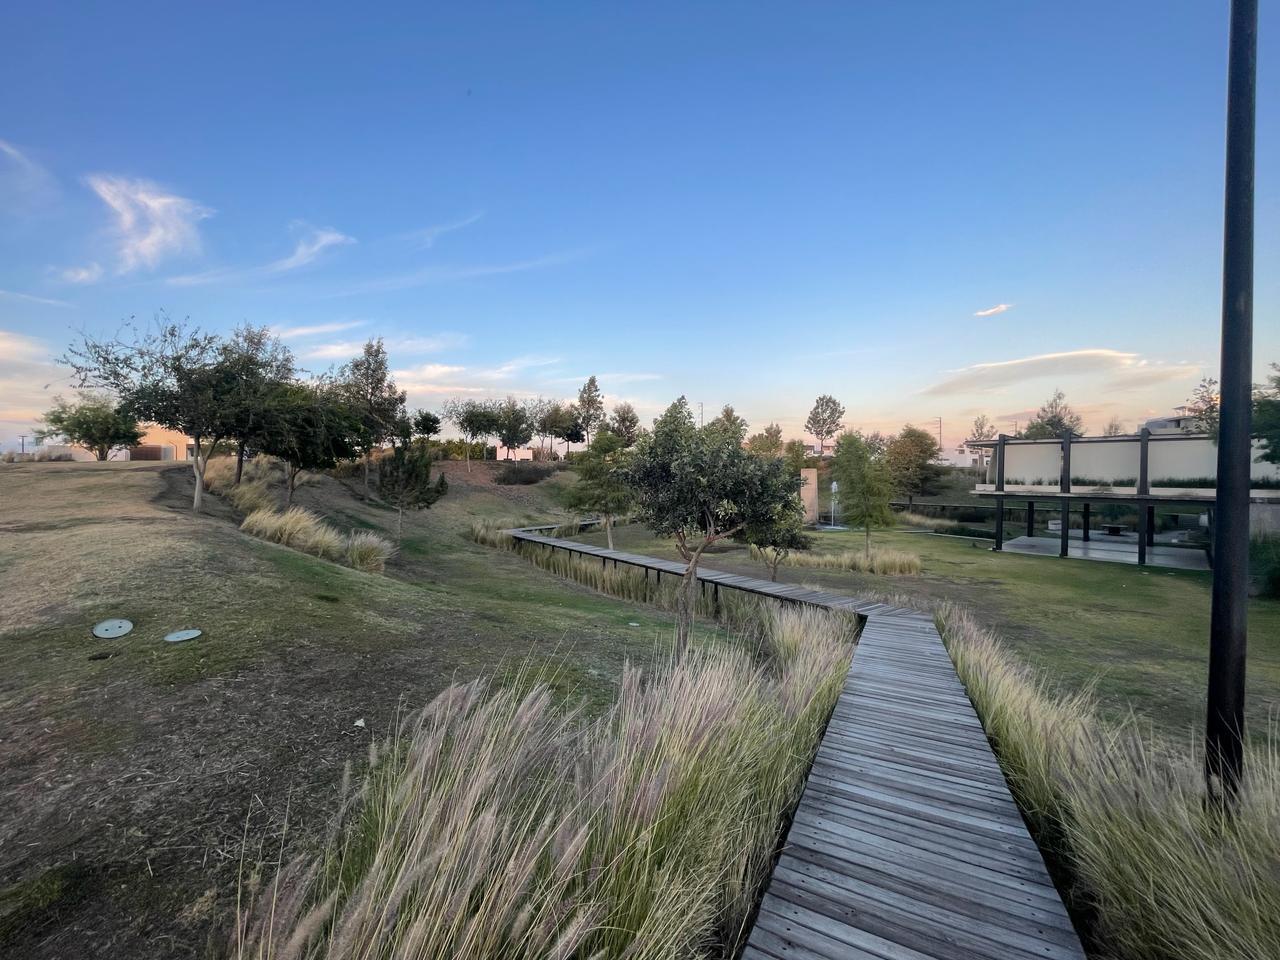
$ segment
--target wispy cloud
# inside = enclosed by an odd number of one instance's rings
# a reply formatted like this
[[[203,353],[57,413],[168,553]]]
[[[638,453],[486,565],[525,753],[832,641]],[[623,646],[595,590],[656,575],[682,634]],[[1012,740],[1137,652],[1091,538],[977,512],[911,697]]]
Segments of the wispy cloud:
[[[19,292],[0,289],[0,298],[15,300],[49,306],[60,307],[66,308],[72,305],[66,301],[38,296]]]
[[[479,379],[492,380],[504,380],[512,377],[527,370],[555,365],[560,362],[558,358],[552,358],[532,356],[522,356],[507,361],[494,367],[476,370],[472,375]]]
[[[0,140],[0,202],[0,206],[6,212],[29,209],[40,205],[56,196],[58,192],[57,183],[51,174],[42,166],[33,160],[24,152],[8,141]]]
[[[432,247],[439,238],[449,233],[461,230],[479,221],[484,216],[484,212],[478,212],[460,220],[438,225],[431,226],[411,232],[410,236],[422,246],[428,248]]]
[[[1013,304],[1000,303],[989,308],[977,311],[972,315],[979,318],[997,315],[1005,312],[1012,308]]]
[[[153,268],[163,260],[173,256],[198,253],[202,247],[197,223],[213,214],[212,210],[191,199],[177,195],[150,181],[103,174],[88,176],[86,183],[114,213],[118,260],[117,271],[122,274],[142,268]]]
[[[1102,348],[1096,348],[1038,355],[1010,360],[980,363],[953,371],[952,375],[922,391],[925,395],[940,395],[975,392],[989,393],[1014,384],[1045,377],[1119,371],[1141,365],[1143,361],[1137,354]]]
[[[615,384],[647,382],[665,379],[664,374],[641,372],[612,372],[595,375],[600,384],[606,387]],[[550,382],[557,383],[582,383],[586,381],[589,375],[584,374],[579,376],[560,377]]]
[[[465,346],[469,339],[464,333],[443,332],[435,335],[411,335],[384,339],[384,343],[389,352],[405,355],[436,353]],[[364,341],[345,340],[315,345],[303,351],[302,355],[303,359],[337,360],[350,358],[361,352]]]
[[[408,289],[438,283],[523,272],[569,263],[585,255],[580,250],[499,264],[475,265],[432,265],[408,272],[362,282],[329,295],[333,297],[340,297]]]
[[[54,272],[64,282],[78,285],[95,283],[103,276],[104,270],[100,263],[91,262],[83,266],[63,268]]]
[[[167,282],[172,285],[181,286],[203,285],[217,282],[238,281],[263,278],[287,273],[312,263],[326,250],[332,247],[354,243],[354,239],[332,228],[317,228],[301,222],[294,224],[294,229],[302,231],[292,254],[262,265],[244,268],[222,268],[168,278]]]
[[[296,325],[273,328],[273,333],[282,339],[293,339],[339,332],[364,326],[368,324],[369,320],[353,320],[304,325]]]

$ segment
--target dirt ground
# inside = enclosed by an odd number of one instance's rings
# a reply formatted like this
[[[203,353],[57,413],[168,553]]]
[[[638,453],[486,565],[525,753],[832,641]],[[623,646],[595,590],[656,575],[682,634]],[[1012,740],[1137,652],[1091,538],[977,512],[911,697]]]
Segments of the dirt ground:
[[[557,519],[553,479],[535,487],[505,487],[491,483],[492,465],[447,464],[451,493],[430,510],[408,518],[401,553],[385,575],[364,574],[249,538],[237,530],[238,515],[214,496],[205,517],[190,516],[190,469],[156,464],[0,464],[0,644],[7,666],[0,674],[0,956],[30,958],[216,957],[229,927],[241,868],[314,843],[335,810],[344,764],[360,764],[372,737],[389,731],[401,710],[423,704],[452,679],[497,674],[531,658],[551,665],[566,695],[607,703],[624,661],[645,661],[670,640],[670,618],[556,580],[509,555],[475,545],[462,535],[471,518]],[[359,477],[305,486],[298,499],[344,528],[395,529],[393,512],[359,499]],[[128,616],[137,626],[116,642],[93,639],[91,625],[107,616]],[[160,638],[170,630],[195,626],[206,631],[198,640],[171,646]]]

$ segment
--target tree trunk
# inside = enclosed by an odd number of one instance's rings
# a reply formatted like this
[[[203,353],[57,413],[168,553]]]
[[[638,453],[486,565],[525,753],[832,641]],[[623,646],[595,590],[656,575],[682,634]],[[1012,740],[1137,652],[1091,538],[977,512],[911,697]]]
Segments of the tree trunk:
[[[692,560],[683,575],[678,595],[677,610],[677,632],[675,654],[677,659],[683,659],[689,646],[696,602],[697,578],[696,560]]]
[[[204,463],[201,452],[201,446],[198,439],[195,444],[194,458],[192,463],[195,480],[195,487],[193,497],[193,513],[197,514],[201,513],[204,488]]]
[[[404,512],[403,503],[401,499],[398,503],[397,532],[397,543],[402,543],[403,539],[403,524]]]
[[[245,453],[245,441],[240,441],[237,445],[237,459],[234,485],[240,485],[242,478]]]
[[[776,582],[778,567],[783,557],[775,553],[774,558],[770,564],[771,576],[771,582]]]
[[[286,501],[286,509],[292,505],[293,496],[296,484],[296,478],[301,471],[296,469],[291,469],[288,477]]]
[[[370,453],[366,452],[363,461],[363,477],[364,494],[367,500],[370,495],[369,479],[370,477]]]
[[[870,547],[870,527],[869,521],[864,525],[865,539],[865,559],[869,565]]]
[[[604,523],[607,540],[607,548],[614,551],[614,544],[612,518],[609,514],[604,514]]]
[[[468,440],[464,440],[464,460],[465,458],[467,472],[470,473],[470,454],[471,442]]]

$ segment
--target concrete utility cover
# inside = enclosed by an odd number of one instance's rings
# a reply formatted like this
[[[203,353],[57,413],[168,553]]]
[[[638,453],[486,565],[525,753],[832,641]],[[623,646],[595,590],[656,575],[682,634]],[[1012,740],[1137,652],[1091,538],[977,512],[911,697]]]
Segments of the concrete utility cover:
[[[201,636],[202,631],[198,629],[186,629],[168,633],[164,638],[165,642],[175,643],[187,641]]]
[[[94,637],[102,639],[114,639],[127,634],[133,629],[133,623],[127,619],[116,618],[101,621],[93,627],[92,632]]]

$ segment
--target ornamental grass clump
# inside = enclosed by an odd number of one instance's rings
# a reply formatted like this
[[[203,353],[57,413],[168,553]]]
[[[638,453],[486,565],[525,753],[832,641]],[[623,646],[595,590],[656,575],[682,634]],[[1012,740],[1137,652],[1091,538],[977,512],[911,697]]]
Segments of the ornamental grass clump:
[[[383,572],[386,564],[396,553],[396,547],[389,540],[368,531],[353,531],[348,537],[346,547],[346,560],[349,566],[365,572]]]
[[[349,803],[325,854],[288,864],[238,917],[230,956],[260,960],[384,960],[418,957],[482,960],[719,958],[736,956],[790,810],[798,797],[821,731],[839,693],[851,652],[851,620],[817,611],[782,610],[759,625],[768,642],[759,650],[722,647],[710,652],[695,650],[648,675],[627,667],[613,708],[594,721],[556,705],[547,687],[494,689],[482,681],[453,685],[407,722],[370,772],[360,795]]]
[[[918,555],[890,548],[873,547],[868,551],[849,550],[834,552],[793,551],[782,558],[781,565],[801,568],[846,570],[854,572],[884,575],[916,575],[922,572],[923,567],[921,559]],[[749,547],[752,560],[768,563],[769,559],[762,549],[753,544]]]
[[[1245,779],[1231,815],[1205,796],[1202,753],[1158,739],[1133,719],[1113,725],[1099,719],[1089,693],[1060,698],[1006,652],[994,636],[956,608],[945,608],[940,616],[945,641],[1038,841],[1067,882],[1070,903],[1090,919],[1089,933],[1097,954],[1122,960],[1244,960],[1280,956],[1280,754],[1274,729],[1263,743],[1247,745]]]
[[[255,510],[246,517],[241,526],[242,530],[260,538],[333,561],[344,559],[347,549],[347,541],[340,532],[312,513],[300,507],[293,507],[282,512],[269,508]]]

